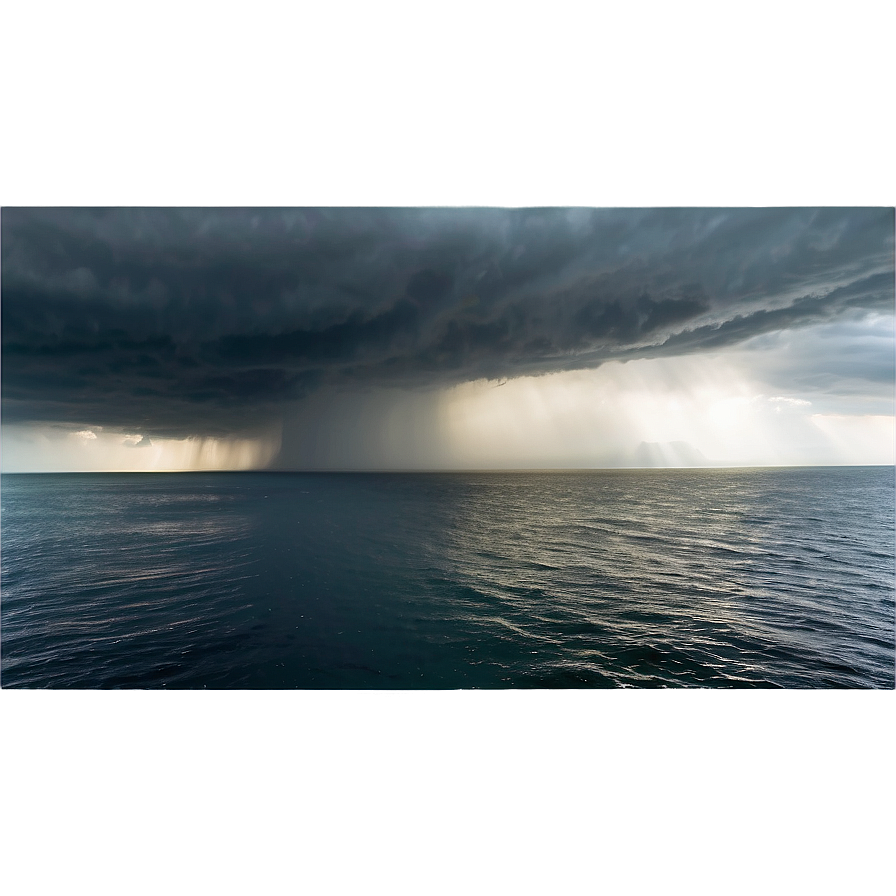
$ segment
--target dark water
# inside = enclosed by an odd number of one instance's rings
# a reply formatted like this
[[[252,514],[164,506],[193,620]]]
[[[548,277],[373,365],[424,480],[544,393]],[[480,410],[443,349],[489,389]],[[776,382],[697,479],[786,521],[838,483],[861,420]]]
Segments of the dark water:
[[[894,687],[894,469],[878,467],[684,471],[680,470],[493,474],[269,474],[3,475],[2,485],[2,686],[6,687],[145,688],[404,688],[676,686]]]

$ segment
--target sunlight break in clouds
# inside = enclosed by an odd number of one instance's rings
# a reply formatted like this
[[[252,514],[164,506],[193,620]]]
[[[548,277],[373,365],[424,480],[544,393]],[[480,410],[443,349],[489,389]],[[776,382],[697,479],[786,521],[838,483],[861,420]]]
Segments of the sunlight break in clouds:
[[[619,466],[642,465],[636,450],[641,443],[684,443],[715,465],[883,464],[894,463],[894,420],[890,415],[817,414],[811,401],[797,396],[768,395],[735,364],[721,357],[703,356],[649,361],[611,362],[597,369],[510,380],[502,384],[484,381],[461,385],[445,393],[440,407],[445,435],[458,466]],[[677,465],[674,450],[664,465]]]

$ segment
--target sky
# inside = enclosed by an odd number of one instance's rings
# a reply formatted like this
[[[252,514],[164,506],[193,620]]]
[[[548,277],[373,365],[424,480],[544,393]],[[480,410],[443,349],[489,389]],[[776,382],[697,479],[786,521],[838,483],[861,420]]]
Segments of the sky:
[[[5,470],[332,469],[449,469],[894,462],[894,177],[896,154],[896,7],[890,2],[411,3],[9,3],[0,4],[2,319],[0,467]]]
[[[4,471],[254,469],[474,469],[894,463],[894,214],[892,208],[423,208],[6,208],[2,212],[2,465]]]

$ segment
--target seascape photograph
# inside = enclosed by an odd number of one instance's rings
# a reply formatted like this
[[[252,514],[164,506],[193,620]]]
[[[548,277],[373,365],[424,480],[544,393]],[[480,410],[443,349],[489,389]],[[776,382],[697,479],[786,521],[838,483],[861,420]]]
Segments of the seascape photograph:
[[[404,689],[622,687],[894,688],[894,212],[892,208],[670,209],[528,208],[3,208],[2,397],[3,424],[2,687],[44,688]]]
[[[896,170],[892,163],[892,11],[870,0],[834,9],[792,0],[738,4],[469,3],[173,4],[51,3],[4,6],[0,169],[0,886],[17,896],[255,894],[434,896],[766,896],[867,894],[892,891],[896,754]]]

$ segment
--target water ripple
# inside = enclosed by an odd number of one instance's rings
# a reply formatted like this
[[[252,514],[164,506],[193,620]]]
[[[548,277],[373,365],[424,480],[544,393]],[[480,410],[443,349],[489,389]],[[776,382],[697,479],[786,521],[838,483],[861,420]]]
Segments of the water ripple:
[[[2,684],[6,687],[350,687],[894,687],[894,481],[892,468],[829,469],[410,475],[194,474],[138,476],[4,476],[2,480]]]

